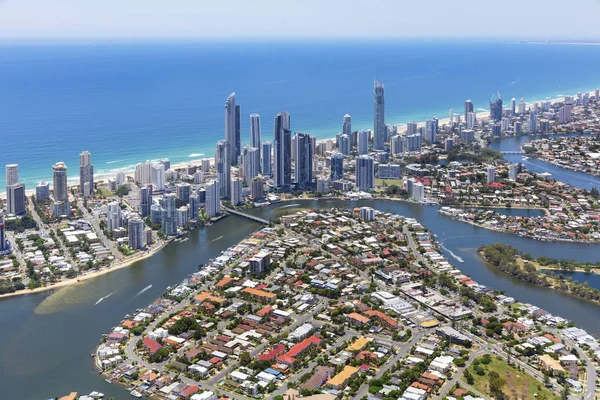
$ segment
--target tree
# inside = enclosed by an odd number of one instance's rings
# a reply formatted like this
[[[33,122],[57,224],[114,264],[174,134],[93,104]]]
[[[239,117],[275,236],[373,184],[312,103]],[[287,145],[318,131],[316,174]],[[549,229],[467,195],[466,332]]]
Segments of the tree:
[[[129,191],[129,190],[126,186],[122,185],[120,186],[119,186],[116,192],[117,196],[122,197],[128,195]]]
[[[245,366],[246,366],[251,363],[252,359],[250,353],[246,351],[246,352],[241,353],[239,359],[240,365]]]
[[[494,371],[490,371],[488,377],[489,375],[489,386],[490,394],[496,398],[504,398],[504,394],[502,391],[503,386],[506,384],[506,380],[499,376],[498,372]]]

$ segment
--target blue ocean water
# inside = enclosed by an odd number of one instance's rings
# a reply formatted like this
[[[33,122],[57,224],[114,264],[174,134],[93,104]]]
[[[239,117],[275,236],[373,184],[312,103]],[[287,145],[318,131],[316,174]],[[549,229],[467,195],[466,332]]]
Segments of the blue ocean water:
[[[373,41],[181,42],[0,44],[0,164],[19,163],[22,180],[32,189],[39,180],[51,178],[51,165],[57,161],[66,161],[71,179],[78,176],[78,154],[83,150],[90,150],[97,174],[113,173],[147,159],[169,158],[176,163],[213,155],[215,142],[224,136],[223,104],[228,94],[234,90],[242,107],[243,142],[249,142],[249,113],[261,113],[263,140],[272,140],[273,117],[283,109],[291,112],[292,130],[312,133],[320,138],[331,137],[341,130],[342,118],[347,112],[353,116],[353,129],[372,128],[372,86],[377,70],[386,90],[386,122],[399,123],[433,117],[446,118],[450,108],[462,114],[464,99],[471,98],[477,109],[487,109],[489,96],[498,89],[507,103],[512,97],[536,100],[593,89],[600,84],[595,66],[600,65],[600,46],[544,45],[472,41]],[[4,189],[4,174],[0,174],[0,188]]]

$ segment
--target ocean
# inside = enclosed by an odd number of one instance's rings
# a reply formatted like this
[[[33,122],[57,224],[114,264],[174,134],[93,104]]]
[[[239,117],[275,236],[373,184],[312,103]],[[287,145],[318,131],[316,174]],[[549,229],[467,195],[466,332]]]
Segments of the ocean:
[[[320,138],[332,137],[340,131],[344,114],[352,114],[353,129],[371,128],[373,120],[372,83],[377,74],[385,85],[386,123],[404,123],[412,120],[421,121],[431,117],[447,118],[449,108],[462,115],[464,100],[471,99],[476,109],[485,114],[490,96],[498,89],[507,105],[512,97],[533,101],[591,90],[600,85],[595,67],[600,64],[600,46],[526,44],[497,41],[312,41],[240,41],[236,42],[178,41],[23,43],[0,43],[0,164],[19,163],[21,178],[30,190],[41,180],[51,180],[52,164],[62,160],[68,165],[70,181],[78,180],[78,154],[84,150],[90,150],[97,177],[113,175],[122,170],[132,169],[135,163],[167,157],[175,164],[213,156],[215,143],[224,136],[223,105],[228,94],[234,90],[242,111],[242,142],[249,143],[249,114],[261,114],[263,140],[272,140],[274,116],[281,111],[290,111],[292,130],[311,133]],[[3,172],[0,176],[0,191],[4,191],[5,178]]]

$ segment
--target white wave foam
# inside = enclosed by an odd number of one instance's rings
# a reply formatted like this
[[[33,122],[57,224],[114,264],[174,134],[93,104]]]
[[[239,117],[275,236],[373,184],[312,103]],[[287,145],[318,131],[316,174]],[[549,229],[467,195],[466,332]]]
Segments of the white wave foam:
[[[125,160],[111,160],[113,161],[109,161],[105,164],[112,164],[124,161]]]
[[[203,153],[193,153],[188,156],[189,158],[196,157],[200,157],[206,155]]]

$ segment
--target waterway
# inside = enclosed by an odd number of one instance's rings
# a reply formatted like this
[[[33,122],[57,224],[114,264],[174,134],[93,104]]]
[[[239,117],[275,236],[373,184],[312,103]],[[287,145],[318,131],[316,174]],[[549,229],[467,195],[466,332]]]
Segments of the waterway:
[[[511,163],[520,163],[530,171],[538,173],[548,172],[552,175],[551,178],[562,182],[568,183],[575,187],[591,190],[593,187],[600,188],[600,177],[566,169],[545,162],[536,158],[529,158],[520,154],[513,154],[509,155],[504,155],[504,158]],[[527,135],[505,138],[492,142],[489,147],[495,150],[502,151],[515,151],[520,149],[520,147],[528,141],[541,138],[549,138],[561,136],[592,136],[588,134],[569,134],[565,135]]]
[[[596,273],[588,273],[576,271],[570,271],[548,270],[541,270],[545,273],[550,275],[559,276],[561,275],[567,278],[571,277],[574,281],[581,282],[588,282],[589,287],[599,289],[600,291],[600,275]]]
[[[152,257],[141,261],[132,266],[56,292],[17,297],[0,301],[0,397],[10,399],[41,399],[77,391],[82,394],[97,390],[119,399],[128,398],[127,394],[120,386],[107,384],[93,368],[90,356],[102,333],[119,324],[124,315],[147,305],[160,295],[167,286],[175,284],[194,271],[198,266],[261,227],[258,223],[237,216],[230,216],[215,224],[192,232],[188,241],[169,245]],[[448,252],[448,259],[479,283],[501,290],[521,301],[535,304],[553,313],[569,318],[593,334],[600,335],[600,308],[593,304],[549,289],[533,286],[486,266],[476,252],[477,246],[497,242],[507,243],[536,256],[543,255],[559,258],[567,257],[583,261],[598,261],[598,246],[575,243],[558,243],[542,242],[488,230],[460,222],[439,214],[436,207],[425,207],[417,204],[382,200],[352,202],[333,199],[292,201],[249,211],[265,219],[273,218],[302,209],[350,208],[365,205],[415,218],[437,234],[444,247],[465,261],[461,264]],[[563,181],[577,185],[570,177],[577,173],[560,169]],[[518,139],[512,138],[505,141],[518,145]],[[517,213],[521,210],[511,210],[506,212]],[[150,285],[149,290],[139,293]]]

